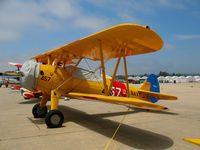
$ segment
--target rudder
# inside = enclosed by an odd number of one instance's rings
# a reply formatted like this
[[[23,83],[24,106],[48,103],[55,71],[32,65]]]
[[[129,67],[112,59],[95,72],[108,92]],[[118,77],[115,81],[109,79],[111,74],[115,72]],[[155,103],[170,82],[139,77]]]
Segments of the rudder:
[[[147,79],[147,82],[151,83],[150,91],[153,92],[161,93],[160,92],[160,88],[158,80],[156,75],[154,74],[150,74]],[[159,101],[151,96],[149,96],[150,99],[152,103],[157,103],[155,102]]]

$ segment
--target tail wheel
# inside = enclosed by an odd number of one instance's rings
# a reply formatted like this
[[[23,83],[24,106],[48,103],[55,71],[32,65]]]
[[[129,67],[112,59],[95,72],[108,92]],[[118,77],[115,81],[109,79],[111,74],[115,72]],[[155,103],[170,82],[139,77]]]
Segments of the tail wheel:
[[[61,112],[58,110],[52,110],[48,112],[45,119],[46,125],[50,128],[54,128],[61,127],[63,123],[64,119],[64,117],[62,113],[63,112]]]
[[[33,113],[34,118],[44,118],[46,116],[47,112],[47,107],[46,106],[44,107],[40,107],[40,106],[39,102],[38,104],[35,104],[32,110],[32,115]]]

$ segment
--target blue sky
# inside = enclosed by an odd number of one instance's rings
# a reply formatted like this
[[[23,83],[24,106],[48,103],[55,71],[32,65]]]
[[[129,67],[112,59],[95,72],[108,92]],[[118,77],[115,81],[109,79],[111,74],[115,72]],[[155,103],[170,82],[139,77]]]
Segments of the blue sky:
[[[8,62],[15,62],[22,63],[32,56],[48,51],[84,37],[112,26],[123,23],[130,23],[144,25],[148,25],[161,36],[165,44],[162,50],[154,53],[128,57],[128,74],[153,73],[157,73],[160,71],[166,71],[172,73],[200,73],[200,2],[199,0],[98,0],[40,0],[0,0],[0,71],[4,71],[12,68],[8,67]],[[115,59],[107,63],[107,68],[114,68]],[[123,67],[122,63],[118,73],[123,74]],[[110,74],[111,70],[109,69],[107,73]]]

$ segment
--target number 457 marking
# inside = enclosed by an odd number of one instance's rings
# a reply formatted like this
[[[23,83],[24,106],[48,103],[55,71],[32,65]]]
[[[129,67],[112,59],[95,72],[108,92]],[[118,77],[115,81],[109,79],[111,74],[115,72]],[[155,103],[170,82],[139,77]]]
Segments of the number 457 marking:
[[[42,76],[41,79],[42,80],[46,81],[50,81],[51,77],[46,76]]]

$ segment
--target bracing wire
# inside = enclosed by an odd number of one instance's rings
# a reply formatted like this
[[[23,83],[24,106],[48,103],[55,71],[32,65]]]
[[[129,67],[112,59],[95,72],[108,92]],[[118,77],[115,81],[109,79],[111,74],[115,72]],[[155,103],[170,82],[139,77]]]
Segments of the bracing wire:
[[[93,70],[86,59],[84,59],[86,63],[87,64],[89,69],[93,72],[95,73],[97,71],[101,69],[101,65],[97,67]],[[98,82],[101,89],[103,89],[103,88],[99,82]],[[105,65],[109,60],[108,58],[105,62]],[[97,78],[96,75],[94,75],[97,81],[99,80]],[[101,77],[101,76],[100,75],[100,77]]]

